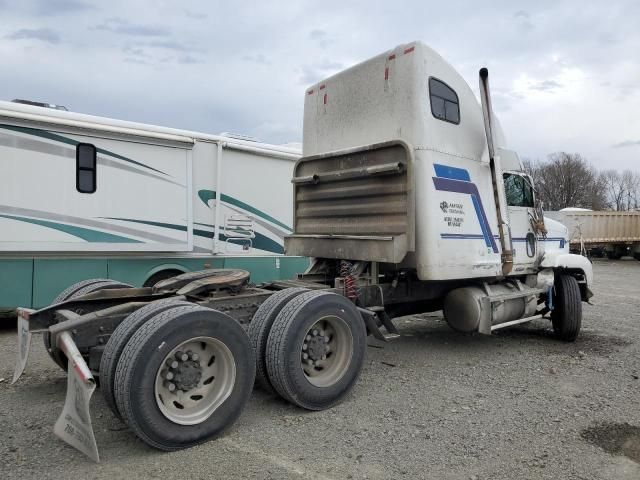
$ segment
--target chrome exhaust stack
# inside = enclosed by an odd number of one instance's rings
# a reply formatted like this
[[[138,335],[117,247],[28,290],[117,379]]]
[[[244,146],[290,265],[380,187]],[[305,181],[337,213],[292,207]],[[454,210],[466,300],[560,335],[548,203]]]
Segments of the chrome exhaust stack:
[[[503,185],[502,180],[502,171],[499,157],[496,153],[495,136],[495,123],[493,119],[493,113],[489,86],[488,69],[483,67],[479,72],[479,84],[485,130],[490,160],[490,168],[491,172],[495,205],[498,219],[498,224],[501,252],[502,274],[505,276],[509,274],[513,267],[513,248],[510,227],[506,217],[506,205]]]

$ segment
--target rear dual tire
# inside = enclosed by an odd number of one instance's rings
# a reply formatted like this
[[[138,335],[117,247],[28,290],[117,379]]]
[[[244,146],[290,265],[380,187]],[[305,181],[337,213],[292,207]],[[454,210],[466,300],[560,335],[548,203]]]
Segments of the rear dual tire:
[[[117,363],[114,381],[114,396],[118,412],[137,436],[150,446],[168,451],[190,447],[215,437],[237,420],[251,394],[255,376],[255,361],[248,337],[241,325],[223,313],[194,305],[180,305],[158,313],[144,323],[131,337],[124,348]],[[190,390],[176,390],[177,376],[172,378],[175,387],[169,391],[166,371],[175,355],[180,356],[183,352],[175,352],[184,345],[189,351],[188,368],[180,374],[183,382],[188,377],[193,386]],[[194,368],[200,369],[202,377],[193,376]],[[194,361],[193,353],[198,353],[198,358]]]
[[[266,301],[262,303],[254,315],[248,329],[248,334],[255,353],[256,361],[256,384],[265,391],[271,393],[275,392],[268,376],[265,358],[269,334],[276,318],[285,306],[288,303],[294,298],[309,290],[305,288],[289,288],[279,291],[270,296]]]
[[[123,418],[117,408],[114,390],[115,375],[118,362],[128,342],[135,332],[150,319],[161,312],[180,306],[191,305],[191,303],[178,301],[172,298],[168,298],[150,303],[133,312],[124,319],[118,326],[110,337],[106,345],[101,358],[99,373],[101,391],[106,403],[116,416]]]
[[[296,405],[309,410],[324,410],[342,401],[354,386],[362,368],[366,347],[366,330],[360,314],[352,302],[343,296],[323,291],[309,291],[296,296],[285,305],[275,319],[268,337],[265,354],[265,362],[270,383],[281,397]]]

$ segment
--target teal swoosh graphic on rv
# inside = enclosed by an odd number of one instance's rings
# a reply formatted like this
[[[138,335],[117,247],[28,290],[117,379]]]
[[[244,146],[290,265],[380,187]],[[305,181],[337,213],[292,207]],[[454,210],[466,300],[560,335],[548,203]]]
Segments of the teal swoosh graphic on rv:
[[[240,208],[252,213],[282,228],[287,231],[292,232],[292,228],[281,222],[264,212],[242,201],[223,193],[221,196],[221,201]],[[201,200],[207,207],[211,208],[208,202],[211,200],[216,199],[216,192],[211,190],[198,190],[198,195]]]
[[[79,142],[70,138],[43,130],[25,127],[21,127],[10,125],[0,124],[0,128],[15,131],[56,141],[66,144],[76,147]],[[96,150],[99,154],[110,156],[129,163],[169,176],[167,173],[149,166],[142,163],[107,150],[97,147]]]
[[[284,254],[284,246],[275,241],[257,232],[254,232],[255,238],[252,243],[254,248],[278,254]],[[151,221],[136,219],[109,217],[102,217],[107,219],[123,221],[142,224],[183,231],[187,231],[187,226],[154,221]],[[214,234],[215,233],[200,229],[193,229],[194,236],[195,235],[206,238],[213,238]],[[223,234],[219,234],[219,239],[225,241],[229,238]],[[203,224],[199,224],[207,227],[214,228],[213,225]],[[235,239],[229,239],[233,244]]]
[[[144,243],[137,240],[121,236],[103,232],[86,228],[49,221],[11,215],[0,214],[0,217],[37,225],[57,230],[63,232],[92,243]]]

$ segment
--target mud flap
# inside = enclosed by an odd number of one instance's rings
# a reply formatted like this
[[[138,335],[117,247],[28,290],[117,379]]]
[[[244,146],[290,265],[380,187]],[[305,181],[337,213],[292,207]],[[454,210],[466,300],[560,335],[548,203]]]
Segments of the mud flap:
[[[12,381],[13,385],[21,376],[26,366],[30,349],[32,333],[29,330],[29,325],[28,320],[19,315],[17,324],[18,338],[18,344],[16,364]]]
[[[64,408],[54,427],[54,433],[60,438],[98,463],[99,457],[97,445],[92,427],[90,413],[90,399],[96,387],[96,383],[86,363],[78,350],[69,333],[65,331],[58,335],[58,346],[65,354],[69,360],[68,365],[68,374],[67,393]]]

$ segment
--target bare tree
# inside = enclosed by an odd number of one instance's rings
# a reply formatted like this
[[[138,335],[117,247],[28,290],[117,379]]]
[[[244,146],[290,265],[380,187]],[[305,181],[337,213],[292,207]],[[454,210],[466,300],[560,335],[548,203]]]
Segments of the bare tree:
[[[590,208],[596,210],[604,209],[606,203],[605,196],[604,182],[593,167],[577,153],[558,152],[549,155],[547,160],[543,162],[538,161],[534,162],[530,161],[523,162],[526,171],[532,176],[539,199],[544,203],[545,209],[550,210],[558,210],[568,207]]]
[[[534,180],[535,182],[535,174],[534,170],[535,170],[537,165],[539,162],[532,160],[528,158],[523,158],[522,161],[525,173],[529,174]]]
[[[605,186],[608,208],[620,211],[638,209],[640,201],[640,174],[631,170],[626,170],[621,173],[611,169],[601,172],[601,179]]]
[[[601,178],[606,190],[606,195],[607,205],[610,209],[619,211],[625,209],[625,195],[627,190],[625,185],[626,181],[623,177],[617,170],[610,169],[602,172],[601,174]]]
[[[640,206],[640,173],[630,170],[625,170],[622,174],[627,192],[626,193],[626,210],[637,210]]]

